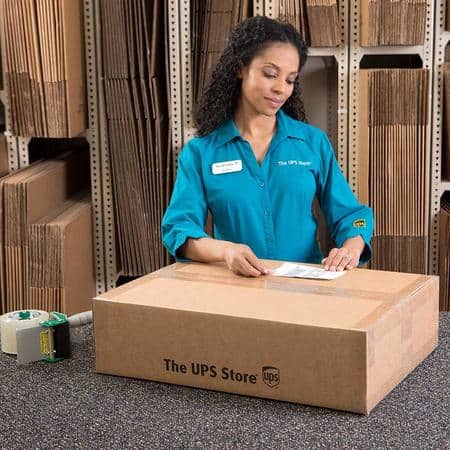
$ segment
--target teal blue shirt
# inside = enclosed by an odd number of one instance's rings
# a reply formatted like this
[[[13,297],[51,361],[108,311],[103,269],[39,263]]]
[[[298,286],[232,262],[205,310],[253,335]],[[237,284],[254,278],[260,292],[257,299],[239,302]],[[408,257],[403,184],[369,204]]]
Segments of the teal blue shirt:
[[[258,258],[303,262],[320,263],[322,256],[316,238],[318,226],[312,211],[313,200],[317,196],[332,236],[339,248],[349,238],[361,235],[366,245],[360,261],[365,263],[371,256],[370,242],[373,231],[373,214],[370,208],[358,202],[347,183],[337,163],[333,150],[325,133],[317,128],[293,119],[282,111],[278,111],[276,130],[262,164],[258,163],[248,142],[242,138],[232,119],[228,121],[206,136],[194,138],[187,143],[180,154],[177,176],[171,200],[162,221],[162,233],[164,245],[172,255],[177,256],[177,251],[188,238],[199,238],[209,236],[204,231],[208,209],[212,214],[214,225],[214,238],[248,245]]]

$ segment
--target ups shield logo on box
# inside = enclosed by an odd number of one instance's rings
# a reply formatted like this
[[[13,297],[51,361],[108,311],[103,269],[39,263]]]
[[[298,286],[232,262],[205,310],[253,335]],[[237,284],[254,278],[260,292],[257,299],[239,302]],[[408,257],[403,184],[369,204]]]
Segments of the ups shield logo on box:
[[[273,388],[279,385],[280,381],[280,372],[278,368],[269,366],[264,366],[262,369],[262,377],[265,384],[270,387]]]

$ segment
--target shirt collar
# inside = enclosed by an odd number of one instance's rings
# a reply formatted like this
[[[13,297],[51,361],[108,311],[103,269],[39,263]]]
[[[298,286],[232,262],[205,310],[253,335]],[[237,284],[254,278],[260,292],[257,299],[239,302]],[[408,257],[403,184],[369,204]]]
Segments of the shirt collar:
[[[292,118],[282,110],[279,110],[277,114],[277,133],[280,134],[280,137],[290,137],[305,140],[304,125],[303,123],[299,121]]]
[[[290,137],[304,140],[305,136],[302,123],[292,118],[280,109],[277,113],[277,130],[276,134],[278,138]],[[236,126],[234,120],[231,118],[222,124],[217,130],[216,139],[217,146],[220,146],[231,141],[236,137],[241,138],[239,131]]]
[[[237,137],[241,137],[240,133],[235,124],[233,119],[231,118],[218,127],[216,131],[216,139],[217,146],[220,146],[231,141],[232,140]]]

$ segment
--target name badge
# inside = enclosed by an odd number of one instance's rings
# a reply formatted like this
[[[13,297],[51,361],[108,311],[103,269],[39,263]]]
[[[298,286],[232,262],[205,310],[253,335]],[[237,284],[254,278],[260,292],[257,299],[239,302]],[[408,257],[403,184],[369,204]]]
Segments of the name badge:
[[[242,170],[242,160],[234,160],[230,161],[227,161],[215,163],[212,164],[212,173],[215,175],[236,172],[238,172]]]

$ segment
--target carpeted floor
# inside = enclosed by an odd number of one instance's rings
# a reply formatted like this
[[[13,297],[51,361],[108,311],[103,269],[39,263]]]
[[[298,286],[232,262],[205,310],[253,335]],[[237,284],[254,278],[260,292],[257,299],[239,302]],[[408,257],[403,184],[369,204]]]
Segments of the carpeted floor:
[[[430,356],[366,417],[337,411],[150,382],[95,374],[92,327],[88,326],[72,331],[74,357],[56,364],[36,363],[25,366],[17,366],[14,357],[0,353],[0,449],[69,448],[101,449],[158,448],[267,448],[406,449],[450,449],[450,313],[442,313],[440,319],[440,346]]]

